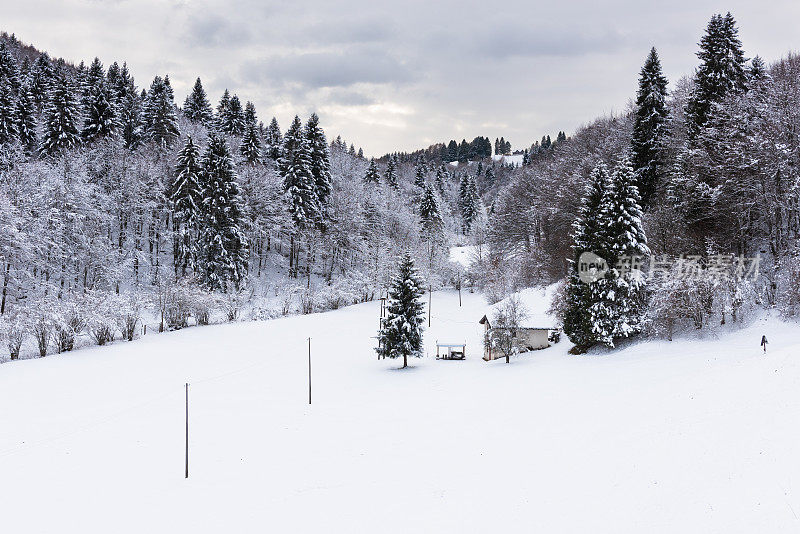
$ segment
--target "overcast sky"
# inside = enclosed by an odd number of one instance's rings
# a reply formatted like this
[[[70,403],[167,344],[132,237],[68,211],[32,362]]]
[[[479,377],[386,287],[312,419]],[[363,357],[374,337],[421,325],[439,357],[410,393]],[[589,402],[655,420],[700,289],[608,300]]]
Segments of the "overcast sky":
[[[372,155],[424,147],[434,142],[485,135],[493,139],[503,135],[516,147],[522,147],[545,135],[574,129],[600,115],[623,110],[635,92],[638,71],[651,45],[658,48],[669,82],[694,70],[699,39],[711,14],[731,10],[738,23],[746,54],[771,61],[800,48],[800,2],[796,0],[755,1],[641,0],[505,1],[501,12],[492,7],[495,2],[447,1],[297,1],[243,0],[215,1],[175,0],[0,0],[0,28],[52,54],[77,62],[99,56],[105,65],[126,60],[139,86],[147,86],[155,74],[169,74],[180,104],[197,76],[201,77],[214,106],[225,88],[256,104],[260,119],[267,121],[275,114],[284,130],[293,115],[317,111],[329,137],[339,134]]]

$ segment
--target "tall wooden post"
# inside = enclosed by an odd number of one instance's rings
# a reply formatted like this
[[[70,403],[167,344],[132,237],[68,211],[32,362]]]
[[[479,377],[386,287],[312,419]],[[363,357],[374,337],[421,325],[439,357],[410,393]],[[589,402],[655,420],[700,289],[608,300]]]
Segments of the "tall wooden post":
[[[431,301],[432,299],[431,294],[432,290],[432,286],[433,285],[429,284],[429,300],[428,321],[428,326],[430,329],[431,323]]]
[[[189,468],[188,459],[189,459],[188,452],[189,428],[188,413],[188,388],[189,384],[185,382],[185,479],[188,479],[189,472]]]

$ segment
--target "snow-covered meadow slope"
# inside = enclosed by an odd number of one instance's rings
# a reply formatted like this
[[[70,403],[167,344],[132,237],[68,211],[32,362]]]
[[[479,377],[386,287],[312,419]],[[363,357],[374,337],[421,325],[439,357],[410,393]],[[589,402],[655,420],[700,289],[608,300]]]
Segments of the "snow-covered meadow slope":
[[[380,304],[373,302],[322,314],[192,329],[66,354],[0,366],[0,524],[4,532],[385,532],[797,532],[800,512],[800,340],[796,326],[768,319],[717,339],[639,343],[608,354],[568,355],[568,341],[505,361],[482,362],[480,317],[488,308],[480,295],[464,292],[461,308],[455,292],[434,293],[432,324],[425,337],[428,354],[435,353],[435,342],[467,342],[466,361],[414,360],[413,368],[397,371],[398,361],[377,361],[373,351]],[[184,480],[184,381],[190,381],[190,479]],[[307,340],[310,335],[313,355],[313,406],[307,400]],[[531,313],[542,313],[548,304],[542,293],[530,290],[526,297]],[[770,339],[769,352],[762,355],[758,345],[762,333]]]

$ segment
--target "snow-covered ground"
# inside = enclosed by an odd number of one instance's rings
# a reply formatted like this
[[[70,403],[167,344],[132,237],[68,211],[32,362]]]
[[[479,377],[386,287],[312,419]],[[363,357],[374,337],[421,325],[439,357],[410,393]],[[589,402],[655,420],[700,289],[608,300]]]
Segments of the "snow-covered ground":
[[[568,341],[505,362],[480,360],[481,316],[488,308],[480,295],[463,291],[461,308],[455,292],[434,293],[432,327],[426,334],[427,353],[433,354],[435,341],[468,343],[466,361],[415,360],[411,369],[397,370],[398,361],[377,361],[373,348],[380,304],[369,303],[322,314],[190,329],[63,355],[6,364],[0,367],[0,524],[3,532],[409,532],[796,532],[800,526],[800,336],[796,326],[770,319],[719,339],[639,343],[606,355],[570,356]],[[184,388],[187,379],[190,385],[190,479],[183,479]],[[312,337],[314,406],[307,406],[307,340]],[[547,304],[542,292],[527,292],[525,301],[531,312],[542,313]],[[770,339],[769,353],[763,356],[758,345],[762,333]]]

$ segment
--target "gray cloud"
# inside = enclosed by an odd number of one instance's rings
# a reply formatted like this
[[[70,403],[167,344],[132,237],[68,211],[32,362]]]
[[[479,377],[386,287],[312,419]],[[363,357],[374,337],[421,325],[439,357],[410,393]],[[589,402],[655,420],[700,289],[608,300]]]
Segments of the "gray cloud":
[[[184,36],[187,42],[193,45],[205,48],[226,47],[236,47],[253,42],[253,36],[249,28],[241,23],[236,23],[224,18],[218,14],[203,12],[194,14],[188,18]]]
[[[362,18],[348,18],[332,24],[328,21],[320,21],[310,24],[308,28],[308,40],[316,44],[333,44],[378,43],[392,41],[397,35],[397,29],[391,20],[382,20],[375,18],[360,17]]]
[[[412,79],[412,74],[404,64],[376,48],[366,49],[360,48],[341,51],[301,53],[275,57],[266,57],[262,59],[248,62],[241,71],[243,78],[253,82],[266,82],[277,85],[299,86],[303,88],[347,87],[358,83],[379,84],[403,84]]]
[[[628,39],[615,30],[598,31],[594,29],[568,32],[551,28],[541,29],[524,24],[507,22],[497,27],[483,28],[475,38],[470,40],[470,48],[474,53],[497,60],[513,57],[527,57],[531,58],[547,56],[568,57],[599,53],[610,54],[627,47]],[[563,37],[569,35],[568,40]]]
[[[575,0],[566,3],[549,0],[509,0],[500,8],[480,0],[405,0],[399,3],[380,0],[303,0],[296,3],[276,0],[133,0],[104,2],[81,0],[24,0],[3,9],[2,28],[52,54],[76,62],[99,56],[105,64],[125,60],[140,86],[148,86],[154,75],[168,72],[180,103],[198,75],[215,103],[225,88],[256,104],[261,119],[275,115],[283,126],[295,115],[317,110],[329,136],[340,135],[363,146],[368,154],[418,148],[429,142],[482,135],[508,138],[516,148],[563,129],[568,132],[604,113],[623,110],[635,92],[638,72],[651,45],[658,47],[667,78],[672,82],[695,69],[697,44],[712,13],[730,10],[738,21],[746,54],[772,60],[800,47],[796,26],[800,13],[798,0],[773,0],[768,11],[750,0],[645,2],[638,0]]]

